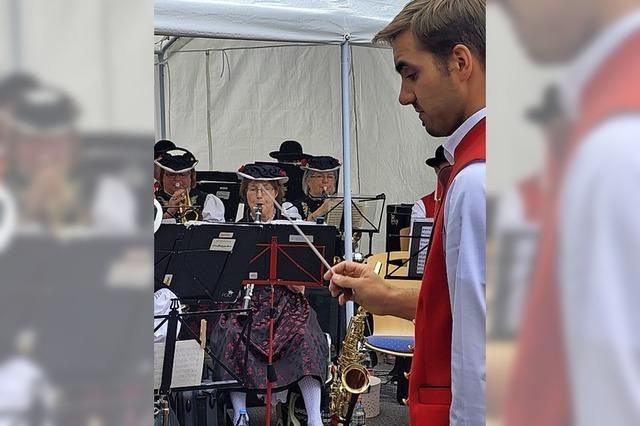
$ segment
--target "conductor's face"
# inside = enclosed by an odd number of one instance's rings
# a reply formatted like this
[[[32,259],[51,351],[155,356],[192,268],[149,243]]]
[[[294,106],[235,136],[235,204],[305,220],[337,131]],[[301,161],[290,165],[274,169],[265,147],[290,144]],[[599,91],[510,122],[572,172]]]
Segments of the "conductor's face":
[[[449,136],[464,120],[465,99],[460,89],[454,82],[451,76],[446,69],[446,64],[440,64],[434,55],[421,49],[418,45],[411,31],[407,30],[396,37],[392,44],[396,69],[401,76],[401,85],[399,101],[402,105],[409,105],[413,106],[427,132],[434,137]]]

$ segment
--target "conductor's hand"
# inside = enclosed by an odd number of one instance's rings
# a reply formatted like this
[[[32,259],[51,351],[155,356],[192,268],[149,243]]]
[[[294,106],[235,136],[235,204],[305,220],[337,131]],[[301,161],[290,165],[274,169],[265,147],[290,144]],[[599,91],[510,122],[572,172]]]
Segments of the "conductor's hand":
[[[344,305],[347,301],[352,300],[361,305],[368,311],[374,314],[383,315],[388,315],[388,299],[394,289],[387,284],[369,265],[346,261],[333,266],[334,273],[330,270],[324,276],[325,280],[330,280],[329,289],[333,297],[338,297],[339,305]]]

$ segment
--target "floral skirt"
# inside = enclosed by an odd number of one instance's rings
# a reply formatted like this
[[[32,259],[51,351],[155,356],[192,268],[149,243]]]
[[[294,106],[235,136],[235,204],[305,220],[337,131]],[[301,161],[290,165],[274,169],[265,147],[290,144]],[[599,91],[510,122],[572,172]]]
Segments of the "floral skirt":
[[[324,383],[326,379],[328,356],[328,347],[326,338],[319,325],[315,312],[310,306],[304,295],[292,291],[282,286],[274,286],[274,331],[272,364],[275,370],[276,380],[272,385],[274,389],[283,389],[292,385],[305,376],[312,376]],[[269,315],[271,303],[271,287],[255,287],[250,308],[253,316],[249,341],[242,333],[246,323],[235,314],[223,314],[212,332],[210,343],[213,353],[225,366],[241,378],[246,389],[263,392],[267,386]],[[229,380],[234,379],[219,363],[214,361],[214,380]],[[230,308],[241,308],[242,302],[240,301]],[[248,346],[248,358],[245,364],[245,351]]]

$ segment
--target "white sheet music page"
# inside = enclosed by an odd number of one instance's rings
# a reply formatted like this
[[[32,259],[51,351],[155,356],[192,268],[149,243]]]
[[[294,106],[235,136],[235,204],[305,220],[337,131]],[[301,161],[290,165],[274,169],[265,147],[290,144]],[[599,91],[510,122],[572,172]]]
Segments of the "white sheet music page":
[[[196,340],[182,340],[176,342],[171,388],[185,387],[190,386],[197,386],[201,384],[204,359],[204,351],[200,346]],[[165,343],[154,343],[154,389],[159,389],[161,383],[163,366]]]

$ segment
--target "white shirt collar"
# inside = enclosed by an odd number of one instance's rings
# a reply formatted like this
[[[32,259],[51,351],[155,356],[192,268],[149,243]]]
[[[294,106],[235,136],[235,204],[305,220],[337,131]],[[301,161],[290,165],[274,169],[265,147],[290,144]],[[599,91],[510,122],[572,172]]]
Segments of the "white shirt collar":
[[[601,32],[569,67],[560,87],[561,100],[564,109],[570,118],[576,118],[581,114],[579,110],[582,93],[588,83],[611,54],[636,31],[640,30],[640,8],[624,16]]]
[[[486,107],[483,107],[468,118],[455,130],[443,145],[444,151],[444,155],[451,165],[454,163],[454,156],[455,150],[462,140],[473,127],[484,118],[486,117]]]

